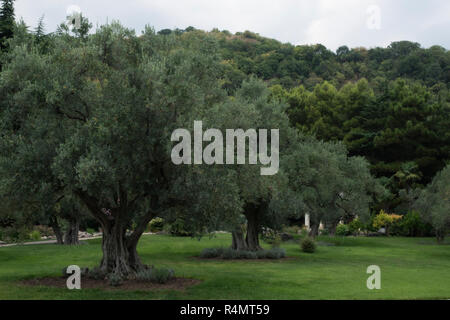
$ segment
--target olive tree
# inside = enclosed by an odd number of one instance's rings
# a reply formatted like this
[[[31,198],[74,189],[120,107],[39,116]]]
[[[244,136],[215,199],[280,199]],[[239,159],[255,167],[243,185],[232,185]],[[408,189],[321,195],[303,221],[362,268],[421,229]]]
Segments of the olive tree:
[[[220,63],[210,39],[198,39],[201,45],[181,46],[173,36],[167,36],[161,41],[149,27],[141,37],[115,23],[103,27],[83,41],[70,41],[68,34],[57,37],[52,51],[44,55],[22,47],[16,48],[0,79],[1,108],[4,115],[2,123],[2,184],[5,188],[21,185],[22,189],[34,187],[38,193],[43,188],[48,188],[56,198],[58,190],[77,196],[93,217],[100,223],[103,233],[101,271],[125,276],[145,268],[137,253],[137,244],[149,221],[177,205],[190,208],[190,214],[195,215],[197,224],[208,224],[215,221],[233,219],[240,211],[238,191],[235,187],[235,173],[225,167],[205,166],[175,166],[171,160],[171,134],[177,128],[190,128],[193,122],[227,97],[220,87]],[[23,169],[22,177],[16,173]]]
[[[444,239],[450,229],[450,166],[447,166],[435,176],[431,183],[425,188],[419,192],[419,195],[413,206],[422,213],[423,218],[427,221],[431,223],[435,231],[437,240],[440,244]]]
[[[286,155],[284,164],[289,176],[289,182],[290,186],[303,205],[304,212],[309,213],[311,218],[311,228],[310,235],[314,237],[318,234],[319,224],[323,222],[331,226],[331,233],[340,220],[347,216],[358,217],[364,220],[369,216],[369,206],[375,194],[379,193],[381,188],[370,174],[367,161],[360,157],[348,157],[346,148],[340,143],[331,143],[319,141],[311,137],[299,137],[298,147],[290,154]]]
[[[231,227],[232,235],[232,248],[238,250],[249,250],[253,251],[260,250],[259,236],[263,227],[276,228],[280,226],[289,212],[281,209],[282,207],[276,204],[287,188],[287,177],[279,168],[279,152],[285,152],[294,130],[289,127],[289,122],[285,110],[286,106],[276,101],[269,101],[269,92],[264,82],[251,78],[242,84],[234,97],[230,97],[226,103],[216,106],[216,111],[205,115],[205,125],[211,128],[218,128],[223,132],[233,128],[241,130],[245,135],[245,152],[246,156],[245,163],[235,163],[229,167],[236,175],[236,185],[239,191],[239,199],[241,203],[241,222]],[[261,144],[261,129],[267,130],[267,156],[271,156],[272,162],[268,164],[261,163],[261,158],[250,165],[251,151],[255,157],[260,157],[262,153]],[[273,166],[273,161],[277,161],[276,168],[270,175],[261,174],[265,168]],[[279,150],[275,150],[274,140],[278,138]],[[237,156],[237,146],[235,144],[232,155]],[[278,130],[278,137],[273,131]],[[239,139],[232,138],[235,143]]]

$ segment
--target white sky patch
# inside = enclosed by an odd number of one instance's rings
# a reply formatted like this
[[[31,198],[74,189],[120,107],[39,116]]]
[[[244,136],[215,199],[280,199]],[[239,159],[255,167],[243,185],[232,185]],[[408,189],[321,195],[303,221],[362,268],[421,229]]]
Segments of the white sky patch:
[[[119,20],[124,26],[135,29],[139,34],[147,23],[157,30],[168,28],[172,29],[177,28],[184,29],[189,26],[209,31],[214,28],[235,32],[249,30],[280,41],[295,44],[311,44],[320,43],[333,50],[342,45],[353,47],[363,46],[367,47],[384,46],[391,41],[408,40],[420,42],[425,48],[437,44],[449,48],[450,42],[448,35],[450,28],[450,3],[446,0],[331,0],[164,0],[130,0],[124,1],[109,0],[16,0],[16,17],[21,18],[34,30],[40,17],[45,14],[45,24],[48,32],[54,31],[58,25],[65,20],[66,10],[71,4],[80,7],[84,15],[88,17],[95,27],[113,20]],[[367,28],[367,8],[371,5],[378,5],[381,10],[381,30],[371,30]]]

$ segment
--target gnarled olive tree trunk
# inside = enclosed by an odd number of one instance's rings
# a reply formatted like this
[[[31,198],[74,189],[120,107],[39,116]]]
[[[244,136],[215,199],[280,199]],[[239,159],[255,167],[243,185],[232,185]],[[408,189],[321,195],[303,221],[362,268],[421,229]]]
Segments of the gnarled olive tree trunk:
[[[261,229],[260,218],[266,208],[264,203],[260,204],[256,204],[248,203],[244,209],[244,214],[246,218],[247,222],[246,227],[245,238],[244,235],[244,228],[241,228],[232,232],[232,249],[237,250],[242,250],[257,251],[262,249],[260,245],[259,238],[259,234]]]
[[[102,246],[103,256],[100,265],[101,270],[106,273],[115,273],[124,276],[138,271],[142,266],[139,261],[131,261],[130,258],[134,254],[130,254],[129,247],[127,243],[126,230],[126,226],[119,223],[115,224],[102,224],[103,237],[102,240]]]
[[[260,227],[258,213],[259,215],[259,207],[255,207],[251,206],[245,214],[247,218],[247,229],[246,242],[248,250],[253,251],[257,251],[262,249],[259,242],[259,237]]]
[[[444,232],[441,230],[436,230],[436,239],[438,244],[442,244],[444,242],[445,238],[445,232]]]
[[[64,244],[67,245],[77,245],[79,244],[79,240],[78,236],[80,223],[79,218],[68,219],[69,225],[64,236]]]
[[[310,227],[310,229],[309,236],[313,238],[315,238],[318,234],[320,224],[318,223],[312,223]]]
[[[310,226],[310,230],[309,235],[310,237],[315,238],[319,233],[320,223],[322,219],[322,215],[317,214],[313,214],[311,215]]]
[[[130,230],[128,235],[127,231],[131,226],[131,218],[133,215],[129,213],[135,209],[132,205],[127,203],[126,196],[121,196],[120,205],[116,208],[107,209],[98,207],[98,200],[79,191],[78,194],[94,217],[100,223],[102,230],[102,248],[103,256],[99,266],[101,271],[106,274],[113,273],[122,277],[133,276],[138,272],[146,268],[146,267],[141,261],[137,252],[137,244],[145,229],[150,220],[156,216],[155,211],[150,211],[143,215],[137,222],[134,230]]]
[[[337,227],[339,223],[340,220],[335,220],[333,221],[327,225],[327,226],[329,233],[330,236],[335,236]]]
[[[245,240],[244,232],[242,230],[232,231],[232,249],[237,250],[248,250],[247,244]]]
[[[63,233],[59,224],[56,217],[54,216],[53,215],[50,219],[49,225],[52,229],[56,237],[57,243],[58,244],[62,245],[64,243],[63,234]]]

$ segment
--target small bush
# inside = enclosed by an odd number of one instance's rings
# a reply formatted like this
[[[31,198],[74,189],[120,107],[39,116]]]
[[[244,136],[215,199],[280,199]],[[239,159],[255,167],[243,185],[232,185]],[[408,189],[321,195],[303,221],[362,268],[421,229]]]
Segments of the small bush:
[[[117,274],[113,273],[108,276],[108,280],[110,285],[115,287],[119,286],[123,284],[123,280],[121,276]]]
[[[161,284],[166,283],[170,280],[174,278],[175,274],[173,270],[171,269],[159,268],[161,269],[154,268],[150,268],[145,270],[144,270],[137,273],[136,278],[138,280],[143,281],[147,281]]]
[[[206,248],[204,249],[203,249],[200,255],[201,258],[215,258],[220,257],[223,253],[224,249],[222,248]]]
[[[336,228],[336,235],[339,236],[346,236],[350,235],[350,233],[349,226],[344,224],[339,224]]]
[[[29,235],[30,239],[36,241],[42,240],[41,239],[41,235],[39,231],[37,230],[32,231]]]
[[[358,235],[360,231],[364,229],[364,224],[357,218],[353,219],[348,225],[349,231],[349,233],[354,235]]]
[[[81,275],[82,277],[86,276],[87,277],[89,273],[89,268],[87,267],[82,267],[81,270]]]
[[[301,246],[301,250],[306,253],[314,253],[316,249],[316,245],[313,239],[309,237],[305,237],[301,242],[300,244]]]
[[[265,259],[266,257],[266,252],[265,254],[264,250],[258,250],[260,251],[256,251],[256,258],[259,259]]]
[[[103,280],[106,278],[106,274],[98,267],[94,267],[93,269],[88,270],[87,277],[96,280]]]
[[[390,229],[390,233],[393,235],[414,237],[421,236],[426,236],[431,235],[430,228],[417,211],[410,211],[399,220],[393,223]]]
[[[271,250],[267,250],[265,255],[267,259],[280,259],[285,257],[285,250],[281,248],[272,248]]]
[[[292,225],[294,226],[288,226],[283,228],[283,232],[293,235],[296,235],[301,233],[301,227],[296,225]]]
[[[222,256],[223,259],[235,259],[239,258],[240,254],[240,250],[235,250],[231,248],[228,248],[223,251]]]
[[[257,259],[257,257],[256,252],[252,251],[243,251],[242,255],[244,259]]]
[[[279,243],[281,243],[281,238],[278,232],[272,229],[268,228],[263,228],[262,232],[261,237],[264,241],[270,244]]]
[[[162,218],[157,217],[153,219],[149,222],[148,228],[149,227],[149,232],[159,232],[163,230],[164,226],[164,221]]]
[[[44,225],[38,225],[34,227],[34,230],[38,230],[42,238],[42,236],[50,237],[48,236],[54,236],[54,233],[52,228]]]
[[[177,218],[175,221],[168,226],[168,231],[171,235],[175,236],[186,237],[193,236],[194,234],[186,228],[185,221],[181,218]]]
[[[286,254],[284,249],[277,247],[267,250],[250,251],[246,250],[237,250],[230,248],[211,248],[203,250],[200,256],[203,258],[221,258],[226,260],[237,259],[277,259],[284,258]]]
[[[389,214],[384,211],[385,210],[380,210],[380,213],[374,217],[373,222],[373,227],[377,228],[377,229],[381,228],[385,228],[385,231],[386,235],[389,235],[389,228],[395,224],[401,223],[402,216],[394,214]]]
[[[67,274],[67,267],[64,267],[62,270],[62,277],[65,278],[69,277],[71,275]]]

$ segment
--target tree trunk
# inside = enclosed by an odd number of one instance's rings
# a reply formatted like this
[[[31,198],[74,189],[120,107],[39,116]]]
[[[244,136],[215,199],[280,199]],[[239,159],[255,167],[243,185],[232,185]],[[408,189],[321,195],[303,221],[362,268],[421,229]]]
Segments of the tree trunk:
[[[135,254],[129,252],[130,247],[126,244],[126,227],[119,224],[111,227],[109,226],[102,226],[103,231],[102,242],[102,246],[103,256],[100,264],[100,268],[105,274],[114,273],[123,277],[135,272],[133,265],[136,261],[131,262],[129,257],[136,258]]]
[[[438,230],[436,232],[436,239],[438,243],[438,244],[442,244],[443,243],[445,238],[444,233]]]
[[[339,223],[339,220],[332,222],[329,226],[329,235],[331,236],[335,236],[336,230]]]
[[[51,227],[56,237],[57,244],[61,244],[60,245],[64,244],[63,238],[63,234],[59,225],[56,217],[51,217],[50,220],[49,226]]]
[[[136,226],[132,233],[127,235],[127,228],[131,223],[131,218],[130,211],[136,208],[132,205],[128,205],[126,193],[121,191],[117,201],[121,206],[109,209],[103,208],[98,205],[99,200],[77,189],[76,193],[80,198],[84,202],[95,219],[100,223],[102,231],[102,248],[103,256],[99,267],[102,272],[106,274],[115,274],[123,278],[135,277],[136,273],[147,268],[141,261],[137,252],[137,245],[148,224],[158,213],[163,211],[160,209],[150,210],[136,222]],[[156,206],[158,201],[152,198],[152,203]]]
[[[79,227],[80,223],[78,218],[73,218],[75,219],[69,219],[69,225],[64,238],[64,244],[67,245],[78,245],[79,243],[78,232],[79,234]]]
[[[320,223],[313,222],[311,225],[309,235],[310,237],[314,238],[318,235],[318,231],[319,229]]]
[[[251,208],[246,212],[247,222],[247,228],[246,243],[248,250],[253,251],[257,251],[262,249],[259,242],[259,233],[260,227],[258,219],[259,209],[261,209],[257,206],[256,208]]]
[[[245,240],[243,231],[240,229],[241,230],[233,231],[232,234],[232,249],[237,250],[248,250],[247,244]]]
[[[104,273],[109,274],[113,273],[122,277],[133,276],[138,272],[146,268],[146,267],[142,262],[137,251],[137,244],[145,228],[146,224],[141,225],[134,231],[132,235],[127,236],[126,233],[127,228],[126,224],[111,220],[110,223],[102,224],[103,235],[102,238],[102,246],[103,256],[100,264],[100,268]]]

